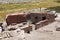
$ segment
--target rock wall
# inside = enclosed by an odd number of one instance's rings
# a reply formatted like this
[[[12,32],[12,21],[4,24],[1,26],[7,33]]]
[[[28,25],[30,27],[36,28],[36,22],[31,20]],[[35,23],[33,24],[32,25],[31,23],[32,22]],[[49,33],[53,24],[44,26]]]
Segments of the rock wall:
[[[54,18],[56,17],[54,15],[48,14],[45,16],[47,17],[46,20],[40,21],[40,22],[35,24],[35,29],[37,29],[46,25],[48,25],[48,24],[53,22],[54,21],[56,20]]]

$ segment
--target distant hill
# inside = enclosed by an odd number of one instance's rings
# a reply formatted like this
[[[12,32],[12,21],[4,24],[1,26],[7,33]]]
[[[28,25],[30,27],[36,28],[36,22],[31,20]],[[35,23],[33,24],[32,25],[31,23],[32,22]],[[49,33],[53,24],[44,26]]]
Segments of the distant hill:
[[[42,1],[40,2],[46,1],[48,0],[0,0],[0,3],[14,3],[25,2],[37,2]]]

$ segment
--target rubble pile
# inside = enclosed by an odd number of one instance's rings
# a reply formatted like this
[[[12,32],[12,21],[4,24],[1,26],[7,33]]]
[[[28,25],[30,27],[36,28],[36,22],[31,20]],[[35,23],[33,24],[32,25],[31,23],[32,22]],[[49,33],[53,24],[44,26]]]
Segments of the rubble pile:
[[[25,35],[26,31],[25,33],[26,30],[28,33],[28,30],[30,34],[30,32],[27,28],[27,30],[24,29],[28,27],[29,28],[30,28],[29,25],[33,28],[30,30],[35,30],[35,25],[31,24],[31,26],[29,23],[23,24],[25,23],[18,23],[20,24],[12,25],[6,26],[8,27],[4,26],[3,28],[4,28],[4,31],[3,32],[1,26],[0,29],[0,40],[3,40],[1,39],[6,40],[4,39],[12,40],[16,40],[20,39],[18,40],[22,39],[21,40],[25,39]],[[4,27],[7,27],[5,28]]]
[[[2,32],[2,28],[0,27],[0,40],[8,38],[9,40],[10,38],[15,38],[15,40],[18,40],[18,39],[16,39],[16,37],[18,38],[19,37],[20,39],[24,39],[25,38],[24,30],[22,30],[18,27],[18,25],[10,25],[6,29],[5,31]],[[20,24],[21,25],[21,24]],[[14,40],[14,39],[13,40]]]

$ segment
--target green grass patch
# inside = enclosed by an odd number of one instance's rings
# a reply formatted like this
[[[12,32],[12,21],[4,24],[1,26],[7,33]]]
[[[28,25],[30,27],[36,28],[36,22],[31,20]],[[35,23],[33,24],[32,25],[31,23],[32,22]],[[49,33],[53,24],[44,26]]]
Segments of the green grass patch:
[[[56,7],[59,6],[60,6],[60,3],[58,3],[53,1],[49,1],[47,2],[29,2],[25,3],[27,2],[21,3],[14,3],[4,4],[0,4],[0,17],[1,15],[0,21],[4,21],[7,14],[15,12],[21,12],[21,11],[30,9],[37,8],[44,8],[42,7],[51,9],[55,8],[59,8],[54,10],[60,11],[60,8]]]

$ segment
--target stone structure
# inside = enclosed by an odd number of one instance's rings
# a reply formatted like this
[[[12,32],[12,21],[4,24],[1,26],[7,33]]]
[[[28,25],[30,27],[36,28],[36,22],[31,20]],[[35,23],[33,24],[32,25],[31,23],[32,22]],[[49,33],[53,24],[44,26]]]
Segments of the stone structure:
[[[18,27],[20,27],[21,29],[24,30],[25,32],[30,33],[30,31],[32,31],[33,27],[32,26],[35,25],[35,29],[37,29],[54,21],[56,16],[55,15],[56,13],[52,11],[47,11],[46,10],[42,12],[42,10],[40,12],[36,12],[36,9],[35,12],[28,12],[26,15],[25,13],[16,13],[16,14],[11,14],[6,17],[6,22],[7,22],[7,25],[16,25],[19,24],[19,26]],[[25,24],[24,22],[26,22]],[[22,23],[22,25],[20,25]],[[33,24],[33,25],[30,24]],[[28,23],[28,24],[27,24]]]
[[[44,13],[32,13],[28,16],[27,17],[31,20],[32,24],[36,25],[35,26],[35,29],[38,29],[39,28],[52,22],[55,20],[55,15],[54,14]]]
[[[18,13],[14,14],[9,14],[6,18],[7,25],[11,25],[24,22],[26,21],[26,18],[25,18],[23,13]]]

